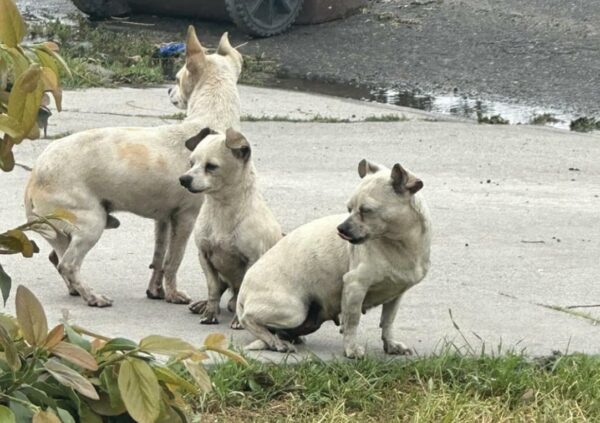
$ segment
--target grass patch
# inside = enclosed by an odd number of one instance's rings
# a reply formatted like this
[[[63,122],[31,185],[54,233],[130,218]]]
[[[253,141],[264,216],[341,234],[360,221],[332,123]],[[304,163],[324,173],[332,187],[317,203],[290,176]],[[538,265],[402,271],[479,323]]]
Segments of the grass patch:
[[[533,360],[521,355],[510,354],[497,357],[483,356],[465,356],[457,353],[448,352],[440,355],[406,360],[382,360],[367,358],[363,360],[326,362],[311,360],[294,365],[280,365],[252,362],[248,368],[241,368],[233,363],[225,363],[214,368],[211,375],[215,390],[194,406],[199,419],[203,421],[269,422],[276,421],[310,422],[315,421],[359,421],[363,422],[408,421],[438,422],[447,421],[479,422],[522,421],[597,421],[600,417],[600,357],[580,355],[556,355],[541,359]]]
[[[595,118],[589,117],[581,117],[570,122],[570,130],[577,132],[590,132],[596,130],[600,130],[600,120],[596,120]]]
[[[558,119],[553,115],[549,113],[544,113],[542,114],[537,114],[531,119],[530,123],[534,125],[544,125],[548,124],[557,123],[561,121]]]
[[[477,112],[477,119],[478,123],[483,124],[510,124],[509,120],[505,119],[500,115],[485,116],[482,112]]]

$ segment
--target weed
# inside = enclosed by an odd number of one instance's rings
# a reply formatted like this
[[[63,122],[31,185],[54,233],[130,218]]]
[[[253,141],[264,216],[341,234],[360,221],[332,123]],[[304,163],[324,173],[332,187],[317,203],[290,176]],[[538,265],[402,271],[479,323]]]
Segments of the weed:
[[[484,116],[479,110],[477,113],[477,119],[478,123],[483,124],[510,124],[509,120],[505,119],[500,115]]]
[[[542,114],[537,114],[531,119],[530,123],[534,125],[544,125],[548,124],[557,123],[561,121],[558,119],[553,115],[549,113],[544,113]]]
[[[577,132],[589,132],[600,129],[600,120],[596,120],[595,118],[589,117],[581,117],[570,122],[570,130]]]

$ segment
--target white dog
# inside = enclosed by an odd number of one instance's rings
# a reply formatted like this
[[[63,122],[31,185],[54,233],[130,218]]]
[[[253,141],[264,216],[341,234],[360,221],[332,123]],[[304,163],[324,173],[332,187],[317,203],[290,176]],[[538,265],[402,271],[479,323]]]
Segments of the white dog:
[[[189,150],[185,147],[186,140],[202,137],[201,129],[209,126],[223,131],[230,127],[239,128],[240,104],[236,85],[242,66],[242,57],[230,44],[226,33],[222,37],[216,53],[207,56],[191,25],[188,29],[186,60],[185,66],[177,73],[177,86],[169,91],[172,102],[179,107],[187,109],[188,118],[180,124],[146,128],[108,128],[87,130],[54,142],[40,155],[31,174],[25,193],[25,208],[29,219],[64,209],[73,213],[76,219],[73,226],[64,225],[64,233],[56,235],[52,230],[43,234],[54,250],[49,257],[65,281],[71,295],[80,295],[88,305],[102,307],[111,305],[112,299],[95,293],[81,279],[80,268],[85,256],[98,241],[105,228],[115,228],[120,222],[109,213],[116,211],[125,211],[155,220],[155,248],[151,267],[153,271],[146,295],[151,298],[162,298],[171,303],[187,303],[191,300],[186,294],[177,290],[176,274],[182,259],[186,244],[203,200],[202,196],[192,194],[180,186],[178,177],[189,168]]]
[[[238,292],[247,269],[251,266],[282,237],[281,228],[257,188],[255,170],[252,162],[250,144],[242,134],[229,128],[226,133],[214,132],[202,140],[189,141],[186,146],[193,151],[191,158],[191,169],[180,178],[180,183],[191,192],[205,194],[205,200],[197,220],[194,234],[201,264],[206,278],[208,290],[208,300],[198,301],[190,306],[191,311],[202,315],[201,324],[216,324],[221,296],[228,287],[234,294],[227,307],[234,313]],[[236,329],[241,328],[235,316],[230,326]]]
[[[423,185],[422,181],[396,163],[391,170],[362,160],[359,165],[359,174],[363,179],[348,203],[349,215],[330,216],[309,223],[294,230],[281,240],[249,269],[240,289],[237,310],[241,324],[259,338],[246,349],[270,349],[280,351],[294,351],[292,343],[302,335],[316,331],[324,321],[332,320],[338,323],[340,314],[343,328],[345,356],[352,358],[364,356],[364,348],[357,343],[357,329],[362,311],[382,304],[381,323],[384,351],[389,354],[406,354],[410,352],[405,345],[393,339],[393,324],[401,297],[405,291],[425,278],[430,264],[430,224],[428,210],[419,192]]]

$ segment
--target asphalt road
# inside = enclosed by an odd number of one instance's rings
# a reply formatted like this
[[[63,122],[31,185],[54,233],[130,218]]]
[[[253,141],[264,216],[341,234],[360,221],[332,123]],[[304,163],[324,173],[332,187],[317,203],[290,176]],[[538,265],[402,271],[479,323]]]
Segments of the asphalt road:
[[[573,117],[583,115],[600,115],[600,2],[593,0],[514,0],[492,1],[468,0],[376,0],[362,12],[345,20],[310,26],[297,26],[287,33],[273,38],[251,40],[244,48],[245,53],[263,54],[281,64],[282,70],[290,76],[340,83],[365,84],[431,93],[435,96],[467,96],[474,99],[502,101],[567,112]],[[43,13],[51,17],[65,15],[76,10],[68,0],[16,0],[20,7],[38,14]],[[154,27],[136,27],[141,30],[160,32],[166,41],[172,41],[182,34],[189,21],[146,18],[144,22],[155,23]],[[219,24],[195,21],[201,39],[213,44],[224,30],[231,30],[235,43],[249,40],[230,24]],[[412,101],[407,98],[393,101]]]
[[[364,157],[389,165],[402,162],[425,181],[424,193],[432,211],[434,230],[431,272],[422,283],[407,293],[396,322],[399,337],[421,354],[434,352],[451,342],[459,348],[491,351],[523,350],[533,355],[548,354],[555,350],[600,353],[600,333],[596,325],[600,316],[600,260],[600,137],[538,127],[480,125],[396,108],[304,94],[240,87],[244,114],[259,116],[275,114],[307,119],[314,115],[355,118],[393,113],[403,114],[408,120],[397,122],[314,123],[244,122],[242,127],[251,142],[262,191],[286,232],[317,217],[344,212],[347,199],[358,182],[357,162]],[[228,330],[229,315],[225,310],[220,326],[204,326],[185,307],[145,299],[152,247],[152,222],[122,213],[120,229],[107,231],[95,249],[88,256],[82,271],[90,286],[116,299],[113,307],[105,309],[88,308],[79,298],[70,297],[47,257],[49,246],[40,240],[42,252],[31,259],[3,256],[2,263],[17,284],[28,285],[43,301],[50,319],[55,323],[66,308],[77,323],[101,333],[139,338],[154,333],[183,337],[198,344],[210,332],[223,331],[239,346],[251,340],[249,333]],[[175,111],[168,101],[165,88],[152,89],[84,90],[64,93],[64,112],[51,117],[50,135],[94,127],[134,125],[150,126],[165,123],[164,116]],[[12,173],[0,175],[0,227],[9,228],[23,222],[22,194],[29,172],[17,167]],[[342,339],[333,324],[327,324],[318,332],[308,337],[304,352],[329,357],[342,354]],[[181,287],[197,299],[207,293],[203,276],[196,259],[195,246],[190,243],[179,275]],[[360,337],[370,353],[381,353],[377,309],[363,317]],[[17,162],[30,165],[50,141],[38,140],[16,146]],[[282,358],[267,353],[266,358]]]

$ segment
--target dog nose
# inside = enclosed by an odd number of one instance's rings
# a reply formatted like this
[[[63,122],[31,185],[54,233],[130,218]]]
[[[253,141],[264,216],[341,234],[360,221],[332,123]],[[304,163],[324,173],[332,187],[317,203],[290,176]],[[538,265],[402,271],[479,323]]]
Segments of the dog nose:
[[[191,176],[187,175],[184,175],[179,178],[179,180],[181,185],[186,188],[190,188],[193,179]]]
[[[347,236],[349,236],[348,232],[348,228],[346,224],[344,223],[341,224],[337,226],[337,231],[341,234]]]

